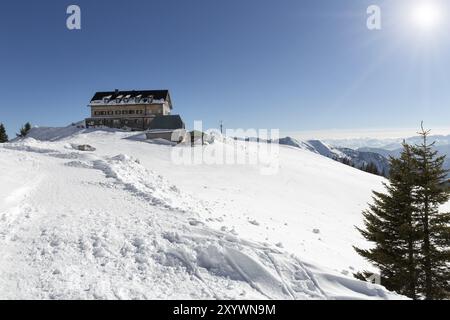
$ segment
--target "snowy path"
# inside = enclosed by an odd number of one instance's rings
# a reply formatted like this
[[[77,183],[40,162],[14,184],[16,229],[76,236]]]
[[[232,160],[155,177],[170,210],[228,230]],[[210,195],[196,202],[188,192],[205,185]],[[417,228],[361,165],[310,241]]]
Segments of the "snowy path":
[[[76,152],[68,147],[52,149],[51,144],[30,140],[6,145],[0,149],[0,166],[7,174],[1,176],[0,201],[0,299],[180,299],[305,299],[393,297],[380,286],[370,286],[343,276],[330,274],[303,263],[298,258],[268,245],[245,240],[230,233],[212,229],[205,224],[200,213],[208,210],[157,174],[148,170],[135,159],[125,155],[107,157],[92,153]]]

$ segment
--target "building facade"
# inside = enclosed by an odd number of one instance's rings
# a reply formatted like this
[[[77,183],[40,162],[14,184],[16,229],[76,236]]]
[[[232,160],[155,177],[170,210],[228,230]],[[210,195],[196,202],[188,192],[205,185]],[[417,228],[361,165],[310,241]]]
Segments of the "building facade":
[[[104,126],[113,128],[137,130],[146,130],[150,127],[150,123],[157,117],[170,115],[173,107],[169,91],[165,90],[122,91],[116,90],[109,92],[97,92],[93,97],[88,105],[91,109],[91,117],[86,119],[86,127],[102,127]]]

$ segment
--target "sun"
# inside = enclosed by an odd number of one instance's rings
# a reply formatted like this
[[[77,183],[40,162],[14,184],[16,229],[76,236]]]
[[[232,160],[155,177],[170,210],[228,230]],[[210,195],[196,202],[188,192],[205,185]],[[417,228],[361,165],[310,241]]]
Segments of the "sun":
[[[432,1],[428,0],[429,1],[423,1],[414,6],[411,10],[411,14],[410,16],[412,25],[423,31],[430,31],[435,29],[441,23],[442,17],[441,13],[441,9],[438,4]]]

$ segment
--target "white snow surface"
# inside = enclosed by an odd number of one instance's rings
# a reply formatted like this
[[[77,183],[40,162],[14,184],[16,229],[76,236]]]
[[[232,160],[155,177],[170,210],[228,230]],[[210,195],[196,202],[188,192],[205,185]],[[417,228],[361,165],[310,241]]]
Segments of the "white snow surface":
[[[341,164],[307,150],[280,146],[280,169],[276,175],[263,176],[256,165],[175,165],[171,160],[172,146],[147,142],[135,133],[106,130],[87,130],[70,127],[64,128],[33,128],[28,138],[0,145],[0,299],[404,299],[379,285],[371,285],[354,279],[351,273],[361,270],[372,270],[371,266],[354,252],[352,245],[368,247],[354,227],[362,223],[361,212],[370,200],[372,189],[380,190],[382,179]],[[80,152],[72,146],[88,144],[96,148],[95,152]],[[247,152],[245,142],[238,142],[238,152]],[[218,142],[207,148],[220,148],[223,142]]]

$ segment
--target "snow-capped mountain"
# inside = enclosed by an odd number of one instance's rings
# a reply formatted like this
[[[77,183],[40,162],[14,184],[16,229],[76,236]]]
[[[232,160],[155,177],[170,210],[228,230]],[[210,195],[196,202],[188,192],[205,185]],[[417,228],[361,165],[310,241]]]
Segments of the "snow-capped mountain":
[[[174,164],[173,151],[190,151],[192,147],[174,147],[148,142],[140,134],[110,130],[87,130],[71,127],[64,128],[34,128],[26,139],[0,145],[0,251],[2,255],[0,266],[0,298],[53,299],[358,299],[402,299],[379,285],[372,285],[353,279],[352,272],[375,269],[353,251],[353,246],[364,247],[369,246],[354,227],[362,224],[361,212],[370,200],[372,190],[382,190],[383,178],[365,173],[312,152],[307,145],[280,147],[277,175],[261,175],[259,165]],[[247,156],[253,143],[225,139],[206,146],[195,146],[194,150],[208,153],[226,149]],[[81,152],[79,145],[91,145],[96,151]]]
[[[401,148],[402,141],[405,141],[410,144],[421,144],[421,137],[417,136],[408,137],[406,136],[401,138],[365,138],[343,139],[325,139],[324,141],[329,144],[335,146],[348,148],[356,150],[362,148],[376,149],[393,150]],[[441,146],[450,145],[450,135],[431,135],[429,139],[436,142],[436,146]]]
[[[320,140],[313,140],[301,141],[289,137],[277,140],[281,145],[287,145],[298,148],[308,150],[337,161],[349,163],[359,169],[363,169],[372,163],[377,167],[378,172],[384,175],[387,175],[389,171],[389,163],[388,158],[381,153],[368,150],[355,150],[348,148],[332,146]]]
[[[389,156],[395,157],[399,157],[403,148],[400,147],[392,150],[380,148],[372,148],[364,147],[366,148],[362,148],[358,149],[358,151],[364,153],[364,152],[375,153],[381,155],[386,158],[391,157]],[[445,155],[446,157],[444,164],[444,168],[448,170],[450,170],[450,144],[446,145],[437,143],[434,147],[435,150],[438,151],[439,155]],[[450,174],[448,176],[450,179]]]
[[[372,163],[376,166],[378,172],[384,176],[388,175],[390,168],[388,157],[384,156],[384,155],[377,152],[364,151],[360,150],[355,150],[347,148],[337,148],[348,157],[355,166],[357,168],[363,168]]]

